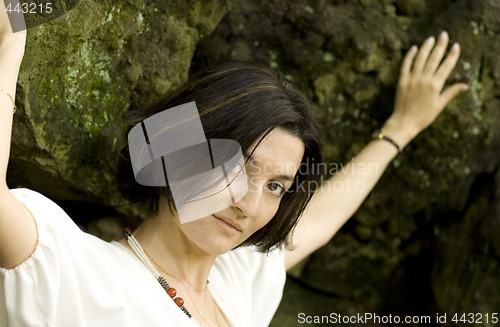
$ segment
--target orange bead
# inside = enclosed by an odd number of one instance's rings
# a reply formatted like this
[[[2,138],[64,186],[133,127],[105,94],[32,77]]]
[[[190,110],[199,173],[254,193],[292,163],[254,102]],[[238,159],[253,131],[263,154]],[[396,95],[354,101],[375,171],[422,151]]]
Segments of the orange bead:
[[[174,298],[175,297],[177,293],[175,288],[170,288],[166,291],[168,295],[172,298]]]
[[[177,307],[182,307],[184,304],[184,300],[181,298],[179,297],[174,299],[175,303],[179,306]]]

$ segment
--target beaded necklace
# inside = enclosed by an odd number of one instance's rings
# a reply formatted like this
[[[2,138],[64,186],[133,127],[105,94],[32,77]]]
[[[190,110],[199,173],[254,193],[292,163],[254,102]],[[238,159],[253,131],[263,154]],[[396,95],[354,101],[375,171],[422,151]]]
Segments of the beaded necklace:
[[[209,283],[208,279],[204,288],[198,288],[194,285],[192,284],[188,281],[176,275],[174,275],[170,273],[161,267],[153,258],[148,256],[149,259],[167,275],[168,275],[178,281],[182,284],[185,286],[183,287],[189,288],[197,292],[203,292],[207,291],[207,287]]]
[[[188,288],[195,290],[193,291],[202,292],[206,292],[209,282],[207,279],[205,288],[201,289],[197,288],[186,280],[184,280],[177,276],[170,273],[165,270],[151,257],[149,257],[150,260],[166,274],[170,276],[175,279],[182,284],[183,284],[187,291]],[[186,294],[198,313],[203,320],[210,326],[211,326],[211,324],[205,317],[201,312],[194,301],[193,301],[190,296],[188,291]],[[214,299],[212,297],[212,302],[214,306],[214,314],[217,325],[215,326],[220,326],[220,324],[217,313],[217,306]]]
[[[175,288],[171,287],[167,281],[163,277],[156,269],[143,249],[139,243],[134,237],[130,228],[126,228],[124,231],[125,238],[132,249],[141,262],[145,265],[166,292],[179,308],[184,313],[190,318],[199,326],[200,325],[184,305],[184,300],[180,297],[177,296],[177,292]]]

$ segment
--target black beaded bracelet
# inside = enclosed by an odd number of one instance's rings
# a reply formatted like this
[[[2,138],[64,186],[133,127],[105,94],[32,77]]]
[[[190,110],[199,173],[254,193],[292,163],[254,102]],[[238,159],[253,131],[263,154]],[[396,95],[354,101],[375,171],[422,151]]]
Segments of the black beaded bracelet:
[[[386,135],[384,129],[381,129],[379,133],[375,133],[374,136],[375,139],[384,140],[395,146],[398,152],[398,154],[402,152],[402,148],[400,147],[398,143],[397,143],[390,137]]]

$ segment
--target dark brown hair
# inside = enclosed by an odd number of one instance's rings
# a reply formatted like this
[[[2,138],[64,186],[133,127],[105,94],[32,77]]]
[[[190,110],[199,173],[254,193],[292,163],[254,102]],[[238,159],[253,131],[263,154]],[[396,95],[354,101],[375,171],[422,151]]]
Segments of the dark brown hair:
[[[130,121],[133,125],[158,112],[192,101],[196,102],[205,134],[207,139],[230,139],[238,141],[244,153],[255,142],[260,140],[278,126],[299,137],[305,145],[305,151],[299,171],[291,188],[283,195],[277,212],[270,222],[247,239],[243,245],[256,245],[262,253],[281,246],[291,247],[289,236],[313,193],[315,187],[320,183],[321,176],[306,173],[314,170],[308,166],[322,162],[318,137],[318,128],[309,102],[303,94],[295,88],[279,73],[265,65],[243,62],[231,62],[210,67],[196,74],[174,92],[147,109],[132,113]],[[131,182],[122,187],[122,191],[127,198],[135,202],[148,203],[152,214],[158,211],[160,197],[165,197],[173,210],[174,202],[169,187],[146,187],[134,182],[130,162],[125,167],[121,166],[121,174],[125,174]]]

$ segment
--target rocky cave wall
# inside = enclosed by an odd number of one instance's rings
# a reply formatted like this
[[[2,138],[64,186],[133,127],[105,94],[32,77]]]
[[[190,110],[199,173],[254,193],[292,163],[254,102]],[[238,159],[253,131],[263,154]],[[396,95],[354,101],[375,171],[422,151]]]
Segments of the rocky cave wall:
[[[361,0],[356,1],[238,1],[211,36],[198,45],[194,62],[200,66],[223,60],[259,60],[279,69],[304,90],[313,102],[324,132],[323,145],[327,163],[336,164],[349,161],[368,141],[371,135],[391,113],[399,67],[403,56],[413,43],[419,45],[426,37],[447,30],[453,42],[459,42],[462,48],[462,57],[449,82],[464,81],[470,85],[470,91],[454,100],[432,126],[422,134],[399,155],[361,208],[329,244],[311,256],[300,272],[289,279],[282,304],[273,326],[296,326],[299,311],[312,315],[363,313],[430,315],[434,318],[436,313],[448,313],[450,319],[455,312],[497,312],[500,308],[500,280],[499,261],[500,249],[499,172],[500,118],[498,95],[500,64],[497,55],[500,48],[500,1],[441,0],[437,1],[381,1]]]

